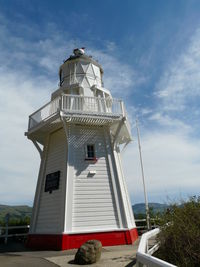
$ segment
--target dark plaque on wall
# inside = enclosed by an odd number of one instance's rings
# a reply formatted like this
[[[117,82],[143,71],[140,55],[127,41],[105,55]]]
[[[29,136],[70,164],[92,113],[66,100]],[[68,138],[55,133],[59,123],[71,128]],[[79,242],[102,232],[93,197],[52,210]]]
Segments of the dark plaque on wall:
[[[53,190],[57,190],[59,188],[60,172],[61,171],[56,171],[58,172],[51,173],[46,175],[45,188],[45,192],[47,192],[52,193]]]

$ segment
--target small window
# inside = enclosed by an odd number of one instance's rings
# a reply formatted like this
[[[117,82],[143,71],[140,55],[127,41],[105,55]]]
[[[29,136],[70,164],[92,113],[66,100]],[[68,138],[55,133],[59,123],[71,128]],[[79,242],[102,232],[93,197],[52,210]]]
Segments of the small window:
[[[61,68],[60,73],[60,84],[61,86],[64,80],[63,70]]]
[[[95,148],[93,144],[89,144],[91,145],[87,145],[87,149],[86,154],[87,159],[94,159],[95,157]]]

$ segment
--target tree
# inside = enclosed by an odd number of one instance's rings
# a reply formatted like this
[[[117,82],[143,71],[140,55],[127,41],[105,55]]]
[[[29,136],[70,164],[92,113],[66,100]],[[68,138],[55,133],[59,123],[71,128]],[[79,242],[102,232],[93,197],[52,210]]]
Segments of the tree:
[[[158,238],[160,242],[160,248],[157,255],[160,258],[178,266],[185,267],[200,267],[200,197],[195,196],[190,198],[188,202],[182,202],[180,205],[176,204],[171,205],[169,209],[164,213],[161,219],[161,232]]]

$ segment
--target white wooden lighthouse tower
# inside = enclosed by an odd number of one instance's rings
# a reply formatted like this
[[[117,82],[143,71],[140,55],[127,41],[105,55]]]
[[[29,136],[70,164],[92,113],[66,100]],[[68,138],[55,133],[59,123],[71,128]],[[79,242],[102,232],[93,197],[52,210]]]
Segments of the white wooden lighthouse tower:
[[[84,53],[84,49],[75,49],[73,54],[62,64],[59,71],[60,81],[60,87],[51,95],[51,101],[29,116],[28,130],[26,134],[38,150],[41,157],[41,163],[35,197],[30,231],[27,244],[31,247],[46,249],[67,249],[76,248],[89,239],[98,239],[105,245],[132,244],[137,238],[137,232],[127,189],[123,174],[120,155],[120,144],[126,145],[131,139],[130,130],[125,111],[123,102],[117,99],[113,99],[109,90],[104,88],[102,80],[103,70],[99,63]]]

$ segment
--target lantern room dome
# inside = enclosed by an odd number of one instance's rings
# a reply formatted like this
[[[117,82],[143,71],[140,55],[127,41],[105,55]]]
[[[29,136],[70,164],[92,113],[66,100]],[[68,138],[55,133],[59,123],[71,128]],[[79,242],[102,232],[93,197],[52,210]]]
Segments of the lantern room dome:
[[[56,97],[61,93],[76,95],[81,95],[91,97],[97,97],[110,96],[110,91],[103,87],[102,75],[103,77],[103,69],[99,63],[90,56],[86,55],[84,48],[77,48],[73,50],[73,55],[66,59],[59,69],[59,81],[60,79],[59,85],[60,85],[59,89],[55,91],[52,95],[52,100]]]
[[[86,55],[84,49],[86,48],[82,48],[80,49],[77,48],[73,50],[73,55],[70,55],[70,57],[64,61],[65,62],[61,65],[61,69],[62,67],[66,62],[68,63],[78,59],[78,60],[86,62],[93,64],[99,68],[101,73],[103,74],[103,70],[101,65],[97,61],[92,58],[92,56],[90,56]]]
[[[102,80],[103,70],[100,64],[96,61],[90,56],[86,55],[84,49],[83,48],[79,49],[73,49],[73,55],[66,59],[59,69],[60,89],[65,93],[71,94],[75,94],[89,96],[93,97],[94,95],[95,88],[103,88],[103,84]]]

